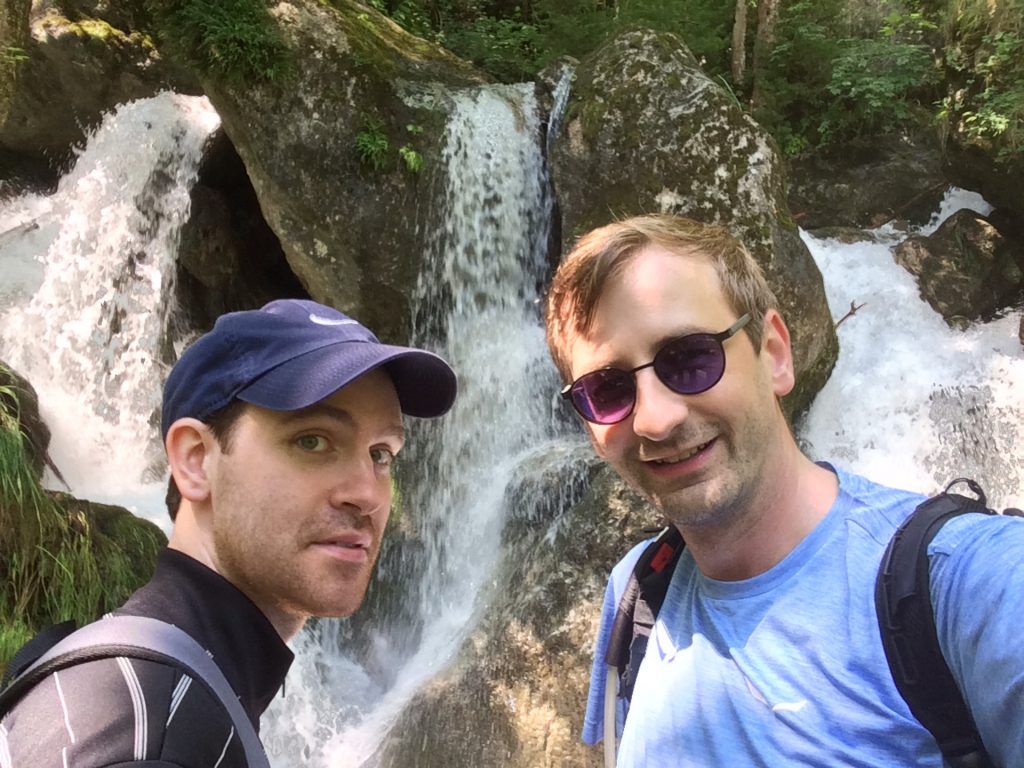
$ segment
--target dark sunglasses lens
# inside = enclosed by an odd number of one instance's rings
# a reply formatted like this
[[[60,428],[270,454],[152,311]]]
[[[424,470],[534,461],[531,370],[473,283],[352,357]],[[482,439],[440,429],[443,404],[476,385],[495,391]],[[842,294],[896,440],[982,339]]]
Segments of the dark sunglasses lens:
[[[585,375],[576,381],[570,391],[573,405],[583,418],[593,423],[604,424],[616,423],[626,418],[634,406],[636,390],[633,374],[616,369],[602,369]]]
[[[722,345],[716,338],[707,334],[694,334],[671,341],[659,350],[654,360],[654,368],[657,375],[667,387],[679,394],[698,394],[711,388],[721,379],[725,368],[725,357]]]

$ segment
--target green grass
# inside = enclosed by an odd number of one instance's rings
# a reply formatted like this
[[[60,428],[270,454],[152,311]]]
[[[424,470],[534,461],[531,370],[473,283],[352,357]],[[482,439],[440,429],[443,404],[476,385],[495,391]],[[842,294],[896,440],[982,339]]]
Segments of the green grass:
[[[43,490],[30,464],[26,438],[20,428],[18,391],[11,385],[0,385],[0,569],[7,576],[0,593],[0,664],[4,664],[25,639],[46,625],[69,619],[85,624],[121,604],[149,575],[165,537],[157,527],[121,509],[93,504]],[[6,372],[0,366],[0,380],[7,380]]]
[[[282,80],[288,70],[288,51],[264,0],[155,0],[152,4],[159,29],[159,36],[190,64],[206,75],[232,83],[272,82]]]

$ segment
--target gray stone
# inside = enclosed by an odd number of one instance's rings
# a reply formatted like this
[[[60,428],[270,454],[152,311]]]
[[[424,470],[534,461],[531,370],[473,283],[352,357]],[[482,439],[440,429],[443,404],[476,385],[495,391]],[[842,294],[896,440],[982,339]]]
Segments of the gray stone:
[[[913,236],[900,244],[894,251],[895,260],[917,278],[921,296],[954,327],[989,317],[1011,305],[1024,294],[1024,255],[1020,244],[1006,238],[984,217],[964,208],[947,219],[932,236]]]
[[[788,200],[795,221],[803,228],[817,230],[822,227],[876,227],[888,222],[908,222],[923,225],[938,206],[948,185],[943,173],[939,148],[931,144],[892,137],[874,141],[870,148],[843,147],[841,151],[826,155],[814,155],[791,160],[788,167]]]
[[[10,94],[0,132],[0,150],[61,165],[67,162],[74,146],[81,144],[106,113],[125,101],[153,96],[159,91],[171,88],[184,92],[194,92],[197,84],[160,56],[148,34],[140,29],[121,28],[100,16],[83,15],[85,11],[103,13],[106,3],[85,4],[40,2],[34,4],[24,36],[23,55],[15,64],[12,78],[8,78],[5,88]],[[139,16],[123,8],[111,15],[114,22],[132,22]]]

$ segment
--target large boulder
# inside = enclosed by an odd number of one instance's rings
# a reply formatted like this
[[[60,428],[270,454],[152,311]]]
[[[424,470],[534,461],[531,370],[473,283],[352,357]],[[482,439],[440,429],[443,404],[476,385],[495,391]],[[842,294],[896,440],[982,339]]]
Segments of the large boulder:
[[[408,34],[377,11],[350,0],[274,2],[269,11],[288,58],[285,74],[277,80],[235,79],[208,74],[202,76],[204,90],[223,120],[224,128],[245,164],[266,220],[279,239],[290,266],[311,297],[339,307],[361,319],[386,340],[408,338],[411,326],[410,300],[432,229],[427,214],[438,209],[434,199],[443,185],[432,182],[439,169],[446,117],[443,89],[481,84],[483,76],[441,48]]]
[[[635,29],[612,40],[580,64],[563,134],[553,152],[553,180],[561,205],[564,248],[581,234],[616,217],[653,212],[675,213],[726,226],[748,246],[761,265],[778,297],[792,335],[798,386],[784,403],[788,413],[800,412],[826,381],[839,351],[822,279],[787,210],[781,163],[770,136],[741,109],[734,97],[704,74],[681,40],[670,34]]]
[[[986,218],[964,208],[952,215],[931,236],[914,236],[901,243],[894,251],[896,261],[917,277],[921,296],[952,325],[988,318],[1019,300],[1024,294],[1024,246],[1003,236]]]
[[[0,153],[42,160],[60,167],[70,156],[72,151],[101,120],[104,114],[125,101],[153,96],[161,90],[195,91],[196,83],[160,56],[149,34],[135,25],[145,21],[141,2],[110,3],[36,2],[28,19],[17,15],[16,22],[28,25],[10,33],[21,42],[6,87],[10,94],[0,127]],[[16,1],[10,8],[20,7]]]
[[[953,184],[964,188],[978,191],[988,202],[1001,211],[1005,223],[1002,229],[1024,232],[1024,197],[1021,193],[1020,180],[1024,174],[1024,156],[1019,151],[1005,159],[1000,158],[997,148],[970,143],[959,132],[954,131],[946,144],[944,158],[945,172]]]

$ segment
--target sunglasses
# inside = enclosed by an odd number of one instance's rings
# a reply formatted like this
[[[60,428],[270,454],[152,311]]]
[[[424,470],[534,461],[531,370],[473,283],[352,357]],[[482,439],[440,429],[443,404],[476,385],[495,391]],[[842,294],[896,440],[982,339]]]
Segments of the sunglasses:
[[[592,423],[606,425],[621,422],[631,414],[635,406],[637,393],[635,373],[651,366],[659,380],[676,394],[693,395],[707,391],[720,381],[724,373],[726,360],[723,343],[747,325],[752,317],[747,312],[725,331],[718,333],[697,333],[683,336],[666,342],[657,352],[652,361],[628,370],[610,367],[586,373],[561,390],[561,396],[569,400],[582,418]]]

